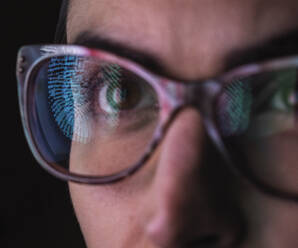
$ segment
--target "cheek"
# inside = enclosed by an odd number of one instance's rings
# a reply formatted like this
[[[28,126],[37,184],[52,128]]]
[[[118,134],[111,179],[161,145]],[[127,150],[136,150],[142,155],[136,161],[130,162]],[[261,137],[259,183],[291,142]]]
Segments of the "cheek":
[[[287,248],[298,247],[297,231],[298,229],[298,204],[281,200],[270,197],[256,191],[252,188],[245,191],[245,197],[242,198],[243,210],[245,212],[248,238],[251,247],[283,247]]]
[[[150,144],[157,124],[156,119],[154,121],[137,132],[128,131],[128,132],[117,130],[122,128],[120,124],[114,131],[112,125],[107,132],[101,125],[93,125],[90,140],[86,143],[73,141],[71,146],[70,163],[71,171],[79,174],[88,175],[108,175],[121,172],[133,166],[142,158]]]
[[[120,247],[119,244],[123,234],[124,228],[119,228],[117,227],[122,226],[125,219],[129,219],[129,211],[123,206],[119,204],[120,201],[113,197],[113,192],[106,188],[93,186],[77,185],[70,183],[69,187],[74,208],[81,228],[88,247]],[[115,235],[115,230],[117,230],[117,235]]]
[[[69,187],[72,200],[76,215],[86,242],[89,248],[106,247],[149,247],[149,243],[144,234],[145,224],[150,216],[153,198],[150,190],[156,167],[156,159],[152,159],[147,165],[135,174],[121,182],[107,186],[92,186],[69,183]]]

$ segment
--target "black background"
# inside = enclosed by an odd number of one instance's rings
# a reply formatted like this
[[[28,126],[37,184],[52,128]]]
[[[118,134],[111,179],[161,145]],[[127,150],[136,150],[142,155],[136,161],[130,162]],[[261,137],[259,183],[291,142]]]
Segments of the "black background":
[[[0,247],[28,247],[32,248],[63,247],[81,248],[85,247],[72,207],[68,191],[67,184],[47,174],[35,161],[30,152],[25,139],[20,119],[17,98],[17,84],[15,76],[15,64],[17,52],[20,46],[27,44],[49,43],[53,42],[61,1],[57,0],[19,0],[1,2],[1,47],[2,53],[0,89],[1,97],[1,135],[2,145],[1,152],[2,158],[1,162],[0,219]]]

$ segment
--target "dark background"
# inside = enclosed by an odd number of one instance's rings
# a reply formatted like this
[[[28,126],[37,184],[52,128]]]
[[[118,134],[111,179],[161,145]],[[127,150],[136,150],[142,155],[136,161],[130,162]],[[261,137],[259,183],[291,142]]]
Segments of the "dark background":
[[[0,247],[25,247],[35,248],[62,247],[81,248],[85,247],[72,207],[68,191],[67,184],[47,174],[35,161],[32,156],[25,140],[19,114],[15,73],[15,64],[18,47],[26,44],[53,43],[54,35],[61,2],[60,0],[25,0],[15,1],[3,2],[1,9],[1,45],[2,55],[0,88],[1,96],[1,129],[2,147],[1,152],[2,158],[1,162],[0,231]]]

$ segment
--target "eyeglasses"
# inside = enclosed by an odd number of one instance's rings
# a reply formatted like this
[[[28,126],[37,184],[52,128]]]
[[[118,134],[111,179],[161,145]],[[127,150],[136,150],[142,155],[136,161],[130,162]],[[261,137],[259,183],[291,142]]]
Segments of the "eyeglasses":
[[[253,64],[239,67],[219,77],[201,82],[187,83],[170,80],[151,73],[135,63],[103,51],[70,45],[45,45],[43,46],[26,46],[21,48],[18,55],[17,70],[19,100],[23,124],[28,142],[35,157],[42,167],[58,178],[80,183],[95,184],[105,184],[115,182],[133,174],[145,164],[165,135],[168,127],[175,118],[176,114],[186,107],[191,106],[199,110],[208,134],[228,165],[233,171],[269,194],[297,201],[298,197],[298,146],[297,101],[298,56],[274,60],[259,64]]]

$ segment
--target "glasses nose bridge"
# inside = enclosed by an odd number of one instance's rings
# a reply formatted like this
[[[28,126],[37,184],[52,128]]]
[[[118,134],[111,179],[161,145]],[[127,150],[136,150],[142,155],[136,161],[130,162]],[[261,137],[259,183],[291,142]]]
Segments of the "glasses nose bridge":
[[[212,114],[213,110],[213,104],[216,97],[220,92],[221,90],[221,85],[218,81],[214,80],[205,80],[207,81],[197,82],[192,82],[187,85],[186,86],[186,90],[183,101],[184,105],[191,106],[195,108],[200,111],[200,113],[204,116],[209,116]]]
[[[176,98],[176,103],[170,111],[165,111],[165,124],[163,130],[164,134],[168,128],[173,122],[176,118],[178,114],[186,108],[191,107],[197,110],[202,117],[203,123],[211,139],[220,150],[222,150],[223,146],[220,138],[216,129],[214,120],[215,116],[214,117],[215,109],[214,111],[215,103],[216,99],[222,90],[222,85],[219,81],[213,80],[200,81],[185,83],[180,83],[180,90],[178,90],[181,94],[175,94],[171,97]],[[226,151],[221,151],[224,153]],[[174,90],[175,93],[177,92]]]

